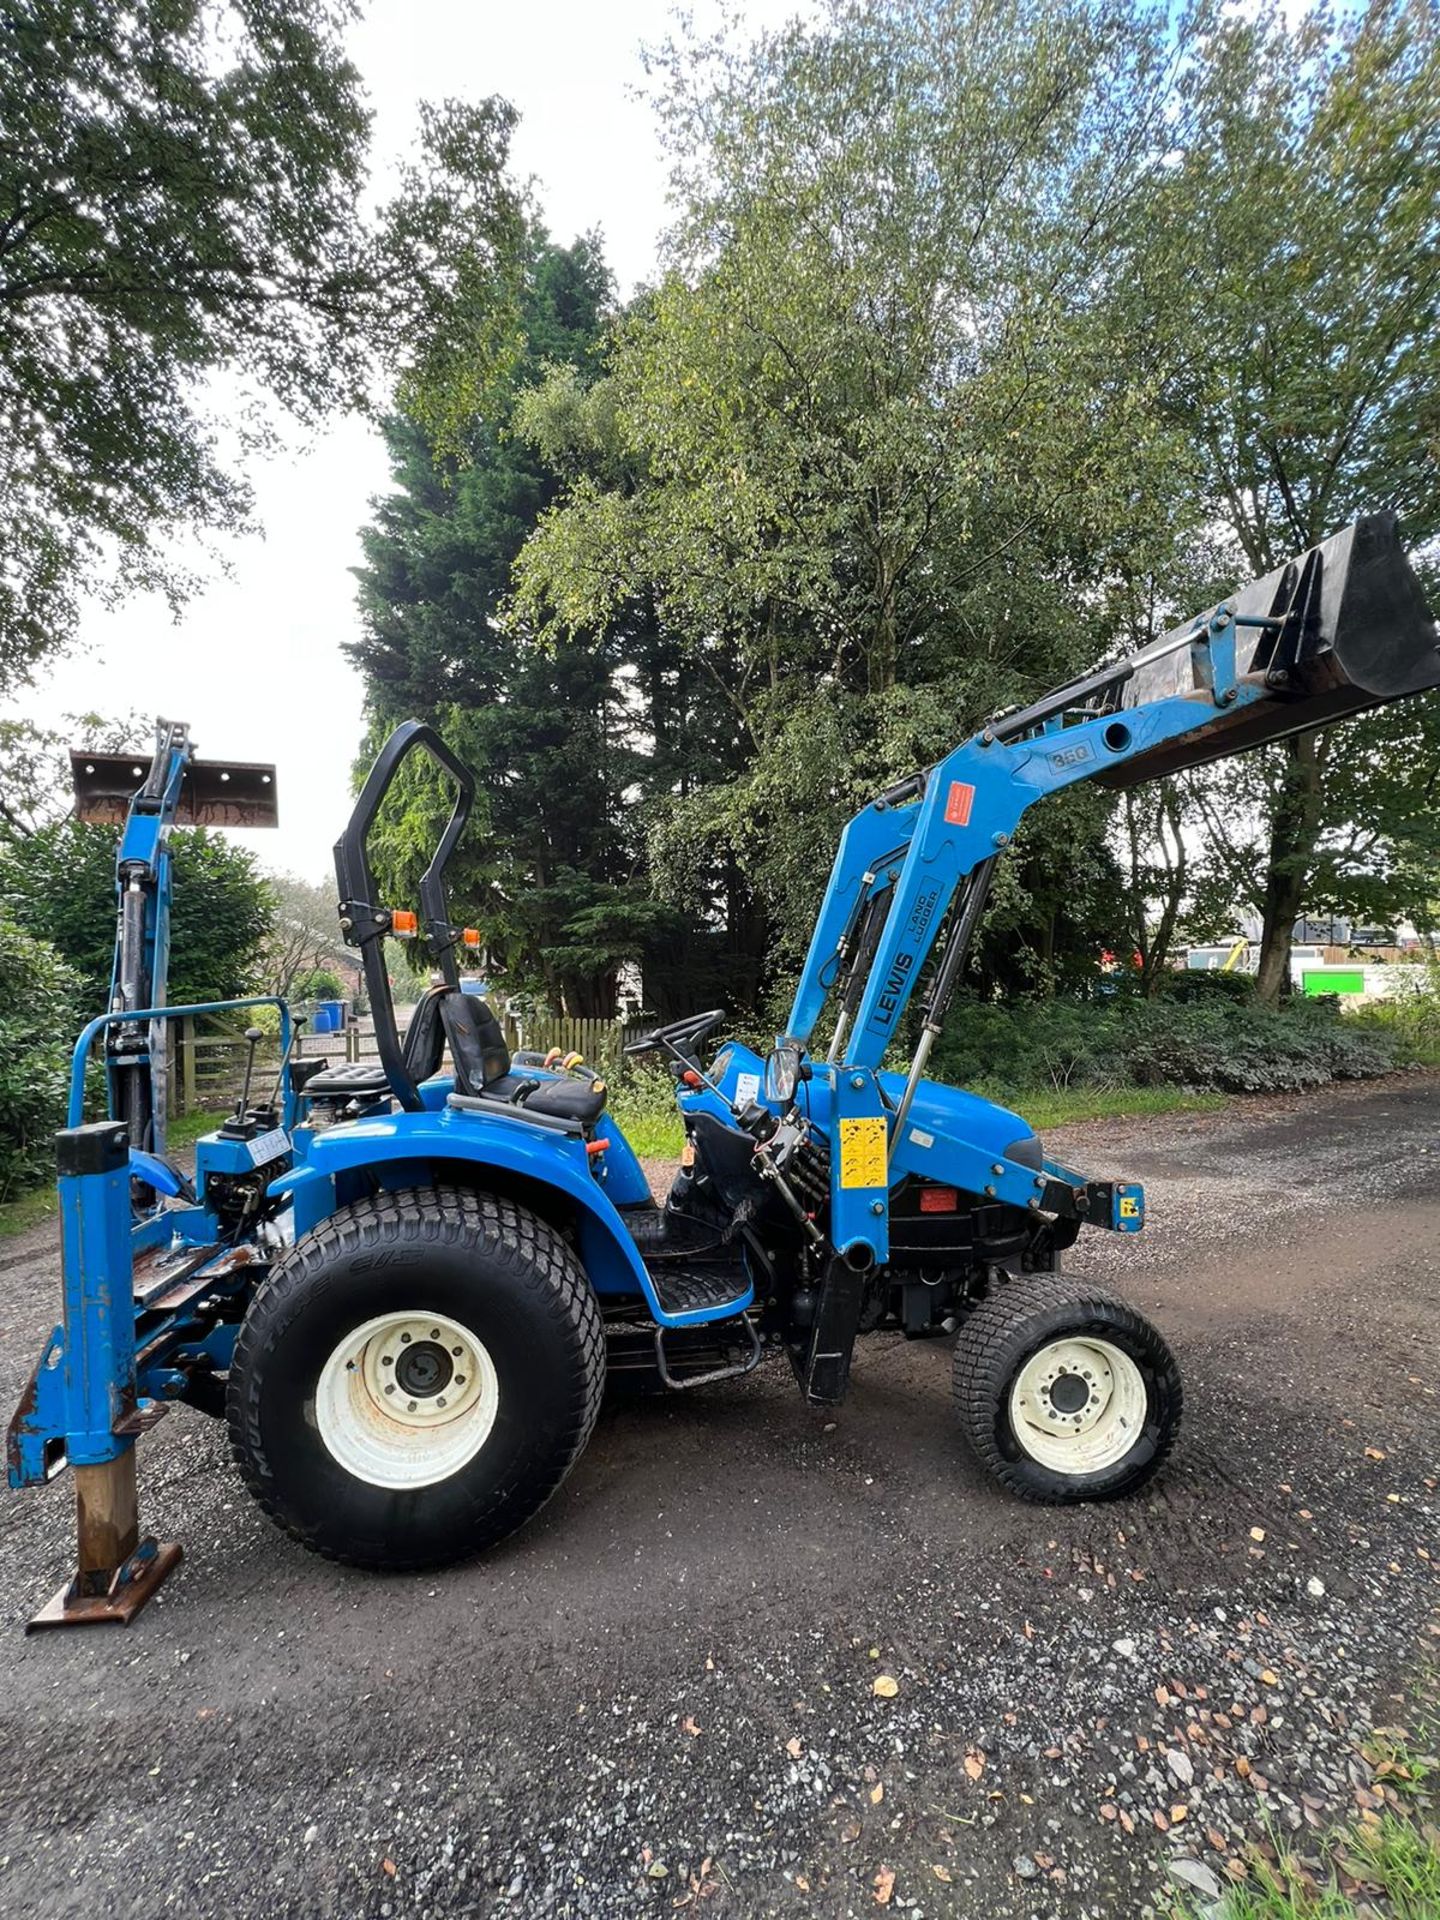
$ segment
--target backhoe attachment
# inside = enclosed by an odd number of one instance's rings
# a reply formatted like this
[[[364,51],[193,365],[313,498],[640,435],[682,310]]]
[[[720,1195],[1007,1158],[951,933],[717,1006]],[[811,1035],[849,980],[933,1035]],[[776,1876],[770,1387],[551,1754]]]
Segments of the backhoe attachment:
[[[279,825],[275,770],[270,764],[199,761],[189,758],[169,818],[171,825],[267,828]],[[125,825],[135,801],[153,800],[158,808],[164,791],[165,773],[145,754],[70,750],[76,818],[95,824]]]

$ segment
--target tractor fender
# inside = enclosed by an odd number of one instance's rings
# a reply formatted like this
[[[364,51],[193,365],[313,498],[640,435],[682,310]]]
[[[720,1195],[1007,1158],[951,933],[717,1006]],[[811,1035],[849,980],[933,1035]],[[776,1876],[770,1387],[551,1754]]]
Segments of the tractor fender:
[[[269,1184],[270,1195],[293,1197],[296,1238],[320,1223],[377,1174],[386,1186],[403,1186],[405,1168],[412,1168],[418,1182],[450,1174],[450,1178],[497,1173],[535,1189],[546,1188],[570,1203],[578,1235],[580,1259],[597,1294],[642,1294],[652,1315],[661,1312],[653,1285],[621,1216],[593,1173],[582,1139],[448,1107],[438,1112],[407,1112],[344,1123],[315,1135],[296,1130],[296,1164]]]

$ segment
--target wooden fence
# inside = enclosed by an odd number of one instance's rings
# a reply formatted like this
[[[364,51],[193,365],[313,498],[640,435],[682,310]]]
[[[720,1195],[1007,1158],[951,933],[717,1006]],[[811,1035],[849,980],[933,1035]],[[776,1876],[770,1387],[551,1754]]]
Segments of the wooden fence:
[[[507,1015],[501,1020],[506,1040],[513,1053],[521,1048],[542,1052],[557,1048],[564,1054],[577,1053],[598,1071],[614,1076],[620,1072],[623,1062],[623,1047],[645,1030],[646,1023],[605,1020],[572,1020],[536,1017],[519,1025]]]
[[[171,1023],[170,1106],[171,1115],[222,1111],[233,1104],[242,1089],[248,1048],[241,1026],[210,1016]],[[599,1072],[614,1077],[621,1069],[624,1045],[644,1030],[644,1023],[603,1020],[569,1020],[539,1017],[518,1023],[507,1014],[501,1018],[506,1041],[513,1052],[523,1048],[544,1052],[553,1048],[578,1053]],[[342,1032],[323,1034],[304,1033],[303,1052],[306,1058],[351,1063],[379,1060],[372,1019],[352,1019]],[[267,1096],[275,1080],[279,1057],[278,1037],[268,1035],[257,1047],[252,1093]],[[411,1010],[403,1007],[396,1014],[403,1034]]]

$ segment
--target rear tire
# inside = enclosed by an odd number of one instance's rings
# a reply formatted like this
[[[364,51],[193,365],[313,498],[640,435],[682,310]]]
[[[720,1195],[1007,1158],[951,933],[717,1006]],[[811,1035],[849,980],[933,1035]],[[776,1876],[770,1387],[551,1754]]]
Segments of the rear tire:
[[[589,1438],[605,1384],[605,1336],[593,1290],[569,1247],[549,1225],[513,1202],[460,1189],[416,1188],[344,1206],[291,1249],[259,1290],[242,1325],[232,1364],[227,1408],[232,1449],[249,1490],[278,1524],[313,1551],[362,1567],[397,1571],[447,1564],[491,1546],[529,1520],[560,1486]]]
[[[1028,1276],[1003,1282],[965,1320],[954,1353],[954,1394],[963,1430],[982,1464],[1004,1487],[1026,1500],[1059,1505],[1136,1493],[1159,1469],[1177,1437],[1184,1395],[1178,1366],[1161,1335],[1140,1313],[1102,1290],[1055,1276]]]

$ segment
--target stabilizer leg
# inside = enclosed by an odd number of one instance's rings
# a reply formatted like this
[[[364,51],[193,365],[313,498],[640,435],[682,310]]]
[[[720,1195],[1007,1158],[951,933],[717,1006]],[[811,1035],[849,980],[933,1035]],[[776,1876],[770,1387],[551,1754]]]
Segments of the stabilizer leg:
[[[130,1232],[130,1192],[127,1130],[123,1122],[105,1121],[62,1131],[57,1137],[64,1297],[64,1336],[48,1352],[37,1380],[31,1432],[11,1437],[24,1485],[44,1476],[43,1466],[53,1448],[69,1462],[76,1488],[77,1551],[74,1576],[29,1623],[29,1630],[69,1626],[129,1623],[181,1559],[180,1547],[140,1535],[134,1433],[152,1422],[154,1410],[137,1404]]]
[[[140,1537],[134,1443],[109,1462],[73,1468],[76,1491],[77,1557],[75,1576],[28,1623],[27,1632],[70,1626],[130,1623],[182,1558],[181,1546]]]

